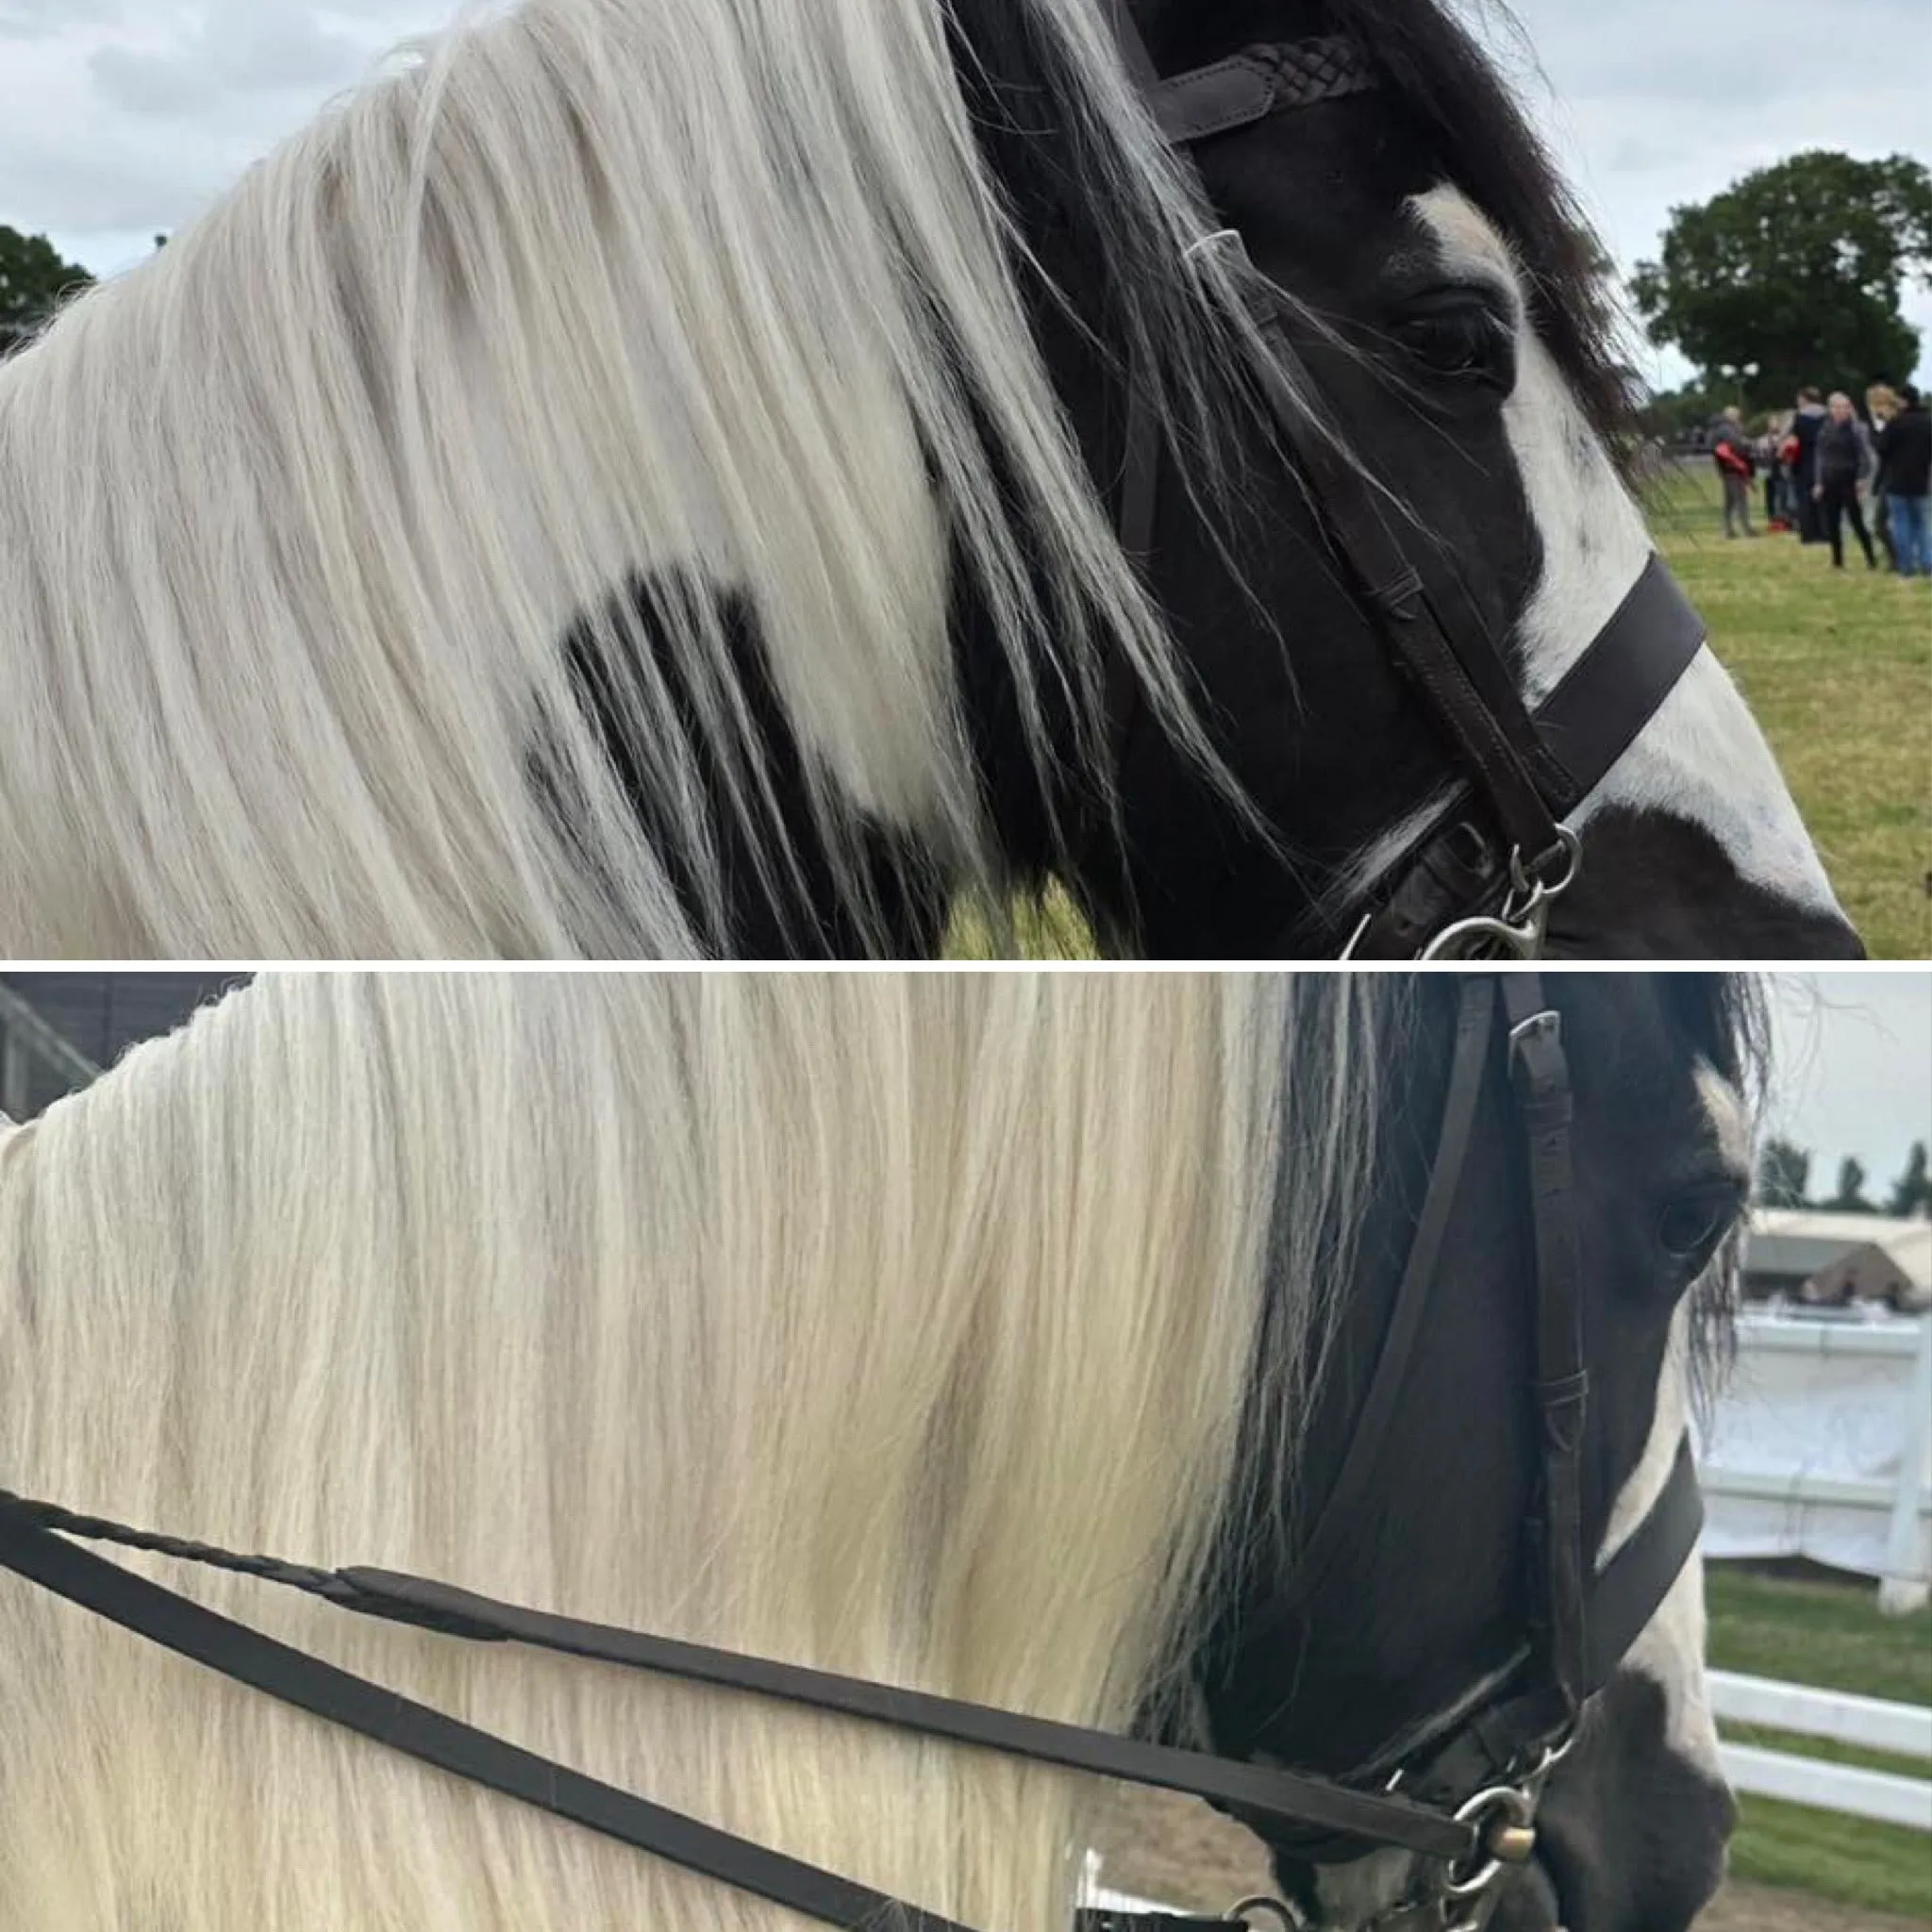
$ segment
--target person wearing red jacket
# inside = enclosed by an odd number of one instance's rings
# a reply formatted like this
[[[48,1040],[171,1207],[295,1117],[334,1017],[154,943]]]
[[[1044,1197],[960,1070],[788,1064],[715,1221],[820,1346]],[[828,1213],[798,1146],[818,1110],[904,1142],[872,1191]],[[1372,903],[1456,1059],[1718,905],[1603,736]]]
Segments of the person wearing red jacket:
[[[1747,539],[1757,536],[1751,521],[1751,488],[1757,470],[1749,438],[1744,429],[1740,410],[1734,407],[1726,409],[1714,426],[1712,455],[1723,483],[1725,536],[1733,540],[1741,532]]]

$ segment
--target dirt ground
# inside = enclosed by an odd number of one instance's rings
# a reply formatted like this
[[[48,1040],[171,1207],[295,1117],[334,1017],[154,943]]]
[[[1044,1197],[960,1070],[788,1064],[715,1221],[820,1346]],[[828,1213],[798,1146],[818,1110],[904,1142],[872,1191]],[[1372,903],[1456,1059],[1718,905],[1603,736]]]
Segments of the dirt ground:
[[[1156,1792],[1124,1791],[1096,1843],[1102,1857],[1102,1882],[1111,1889],[1196,1910],[1221,1911],[1238,1898],[1273,1890],[1265,1860],[1253,1838],[1200,1803]],[[1698,1932],[1926,1932],[1920,1922],[1824,1905],[1798,1894],[1734,1885],[1716,1902],[1699,1924]]]

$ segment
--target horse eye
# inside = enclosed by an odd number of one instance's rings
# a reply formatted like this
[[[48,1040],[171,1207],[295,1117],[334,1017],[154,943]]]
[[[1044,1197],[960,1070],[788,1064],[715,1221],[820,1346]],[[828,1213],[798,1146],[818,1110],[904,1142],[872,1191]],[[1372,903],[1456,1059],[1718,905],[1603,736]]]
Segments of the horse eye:
[[[1708,1187],[1685,1193],[1668,1203],[1660,1215],[1657,1231],[1661,1247],[1672,1259],[1689,1267],[1692,1273],[1700,1272],[1730,1231],[1742,1206],[1736,1187]]]
[[[1506,389],[1513,382],[1513,347],[1500,322],[1486,307],[1461,307],[1408,316],[1395,325],[1392,333],[1412,357],[1439,375],[1488,382]]]

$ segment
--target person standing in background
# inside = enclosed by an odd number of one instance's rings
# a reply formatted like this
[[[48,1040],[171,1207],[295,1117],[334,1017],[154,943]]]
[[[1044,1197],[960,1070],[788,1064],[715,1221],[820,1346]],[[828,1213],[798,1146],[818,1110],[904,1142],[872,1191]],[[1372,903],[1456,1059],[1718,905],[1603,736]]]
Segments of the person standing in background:
[[[1764,476],[1764,517],[1769,529],[1774,533],[1788,525],[1785,499],[1786,478],[1781,455],[1787,432],[1785,419],[1774,417],[1768,420],[1764,435],[1757,440],[1754,447]]]
[[[1918,390],[1908,383],[1899,391],[1899,408],[1883,429],[1878,441],[1895,549],[1896,567],[1902,577],[1932,576],[1932,419]]]
[[[1818,477],[1816,451],[1819,435],[1828,418],[1818,389],[1807,386],[1800,391],[1792,432],[1798,443],[1798,457],[1794,475],[1799,510],[1799,525],[1802,541],[1808,544],[1824,541],[1824,530],[1821,498],[1817,495]]]
[[[1756,468],[1751,441],[1744,428],[1740,410],[1734,407],[1727,408],[1713,425],[1712,456],[1723,483],[1725,539],[1734,539],[1740,533],[1748,539],[1757,536],[1751,523],[1751,493]]]
[[[1830,399],[1829,416],[1818,433],[1813,453],[1816,479],[1811,495],[1832,550],[1834,569],[1844,569],[1843,525],[1848,518],[1872,571],[1878,569],[1874,546],[1863,516],[1862,496],[1876,467],[1869,435],[1848,393],[1835,392]]]
[[[1900,398],[1889,385],[1881,381],[1871,386],[1866,392],[1866,414],[1872,437],[1874,463],[1872,491],[1874,506],[1874,535],[1885,552],[1889,569],[1897,570],[1897,554],[1891,532],[1891,522],[1886,478],[1886,458],[1882,431],[1898,411]]]

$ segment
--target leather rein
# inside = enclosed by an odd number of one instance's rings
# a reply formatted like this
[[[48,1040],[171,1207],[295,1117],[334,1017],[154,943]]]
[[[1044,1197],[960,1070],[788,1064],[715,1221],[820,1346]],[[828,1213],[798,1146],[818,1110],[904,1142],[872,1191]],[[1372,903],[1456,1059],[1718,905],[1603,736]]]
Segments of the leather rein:
[[[1694,1549],[1703,1515],[1688,1445],[1657,1505],[1614,1559],[1592,1573],[1584,1548],[1579,1475],[1587,1397],[1570,1141],[1571,1091],[1559,1021],[1534,974],[1503,974],[1465,983],[1440,1141],[1397,1304],[1338,1483],[1315,1528],[1303,1575],[1318,1575],[1324,1550],[1366,1502],[1366,1479],[1418,1332],[1472,1135],[1497,1015],[1504,1019],[1516,1126],[1529,1180],[1534,1231],[1538,1407],[1541,1419],[1538,1502],[1527,1532],[1533,1612],[1518,1656],[1343,1781],[1266,1766],[517,1607],[443,1583],[375,1569],[320,1570],[163,1537],[0,1491],[0,1567],[223,1675],[412,1757],[826,1924],[857,1932],[972,1932],[970,1928],[583,1774],[278,1641],[77,1546],[76,1538],[148,1552],[296,1589],[355,1612],[468,1641],[521,1644],[780,1700],[1033,1761],[1196,1796],[1347,1857],[1395,1847],[1431,1862],[1444,1932],[1480,1932],[1509,1871],[1534,1855],[1536,1804],[1582,1712],[1654,1614]],[[1078,1932],[1151,1932],[1247,1922],[1086,1910]]]
[[[1679,682],[1707,639],[1704,621],[1656,553],[1617,610],[1556,687],[1533,709],[1524,702],[1508,658],[1438,545],[1404,545],[1394,501],[1349,458],[1338,425],[1322,418],[1291,333],[1292,305],[1254,268],[1240,232],[1223,228],[1195,243],[1234,253],[1250,286],[1249,373],[1260,402],[1301,473],[1329,544],[1393,661],[1456,751],[1464,774],[1413,834],[1404,854],[1355,908],[1345,958],[1541,958],[1551,908],[1574,885],[1583,862],[1579,837],[1564,823],[1607,776]],[[1341,37],[1252,47],[1211,66],[1166,78],[1158,72],[1126,0],[1102,0],[1123,60],[1204,208],[1211,205],[1191,150],[1282,114],[1374,91],[1382,84],[1366,52]],[[1142,367],[1130,370],[1119,531],[1124,549],[1145,569],[1151,559],[1165,445]],[[1117,758],[1141,693],[1128,669],[1109,665],[1108,722]]]

